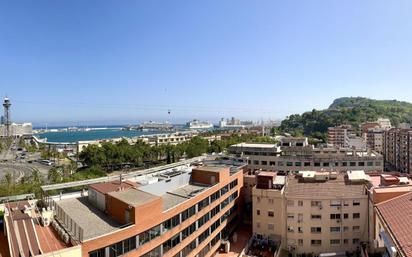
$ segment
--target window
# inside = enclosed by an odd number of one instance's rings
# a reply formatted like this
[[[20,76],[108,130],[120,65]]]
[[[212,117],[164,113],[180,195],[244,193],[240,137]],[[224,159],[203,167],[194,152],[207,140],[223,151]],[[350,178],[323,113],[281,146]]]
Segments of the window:
[[[101,248],[103,249],[96,250],[92,252],[89,253],[89,257],[105,257],[105,248]]]
[[[186,239],[190,235],[196,231],[196,225],[197,224],[193,223],[191,225],[186,228],[182,231],[182,240]]]
[[[332,233],[336,233],[341,231],[341,228],[339,227],[330,227],[330,232]]]
[[[365,163],[363,162],[358,162],[358,166],[365,166]]]
[[[298,227],[298,233],[303,233],[303,228],[302,227]]]
[[[268,225],[268,230],[274,230],[274,224],[270,223]]]
[[[260,210],[256,210],[256,214],[259,215],[260,215]]]
[[[260,197],[257,197],[257,201],[259,204],[261,200]]]
[[[254,160],[253,163],[255,165],[259,165],[259,161],[258,160]]]
[[[348,213],[344,213],[344,219],[348,219],[348,215],[349,217]]]
[[[304,166],[307,167],[311,166],[310,162],[304,162]]]
[[[341,214],[337,213],[338,214],[330,214],[330,219],[340,219],[341,218]]]
[[[360,213],[353,213],[353,219],[359,219],[360,217]]]
[[[367,166],[371,167],[372,165],[373,167],[373,162],[369,161],[368,163],[367,161]]]
[[[327,162],[324,162],[323,165],[323,167],[329,167],[331,165]]]
[[[349,231],[349,227],[345,226],[343,228],[343,232],[348,232]]]
[[[294,205],[294,201],[292,200],[287,200],[287,206],[293,207]]]
[[[342,162],[342,166],[345,166],[343,167],[347,166],[347,162]]]
[[[198,203],[198,212],[202,210],[204,208],[209,205],[209,197],[208,197],[204,199]]]
[[[210,201],[211,203],[218,199],[219,199],[220,195],[220,191],[218,191],[214,193],[210,196]]]
[[[274,212],[272,211],[268,211],[268,216],[270,217],[274,217]]]
[[[204,225],[208,220],[209,222],[210,217],[209,219],[209,213],[208,213],[204,215],[199,219],[198,220],[198,228],[199,228]]]
[[[311,233],[321,233],[321,227],[311,227]]]
[[[331,239],[330,242],[331,245],[339,245],[340,243],[340,239]]]
[[[318,246],[322,245],[321,244],[321,240],[311,240],[311,245]]]
[[[292,213],[288,213],[287,215],[287,219],[294,219],[294,214]]]
[[[211,215],[211,217],[213,217],[217,214],[219,213],[220,209],[220,205],[217,205],[216,207],[212,209],[210,213]]]
[[[311,206],[314,207],[322,207],[322,202],[320,201],[311,201]]]
[[[342,204],[340,200],[331,200],[330,202],[330,206],[333,207],[340,207]]]
[[[177,234],[170,239],[164,242],[163,245],[163,253],[165,253],[174,247],[178,244],[180,243],[180,238],[179,233]]]
[[[261,161],[261,165],[265,165],[266,166],[267,165],[267,161]]]
[[[271,166],[275,166],[276,164],[276,162],[272,161],[270,161],[269,164]]]
[[[288,226],[287,229],[288,232],[294,232],[294,227],[292,226]]]
[[[348,239],[344,239],[343,242],[343,244],[348,244],[349,242],[349,240]]]
[[[161,246],[159,246],[149,252],[146,253],[141,256],[143,257],[160,257],[161,255]]]
[[[301,162],[295,162],[295,166],[299,166],[298,167],[302,166]]]
[[[353,231],[359,231],[360,230],[360,226],[353,226]]]
[[[356,162],[350,162],[350,166],[353,167],[357,166],[356,165]]]
[[[316,167],[320,167],[320,162],[315,162],[314,165]]]
[[[302,222],[303,220],[303,215],[304,214],[300,213],[298,215],[298,222]]]
[[[274,199],[270,198],[271,199],[268,199],[269,204],[274,204]]]
[[[190,217],[194,215],[196,211],[195,208],[195,206],[193,206],[189,208],[182,212],[181,215],[182,222],[186,220]]]
[[[221,196],[225,194],[229,191],[229,185],[227,185],[223,187],[220,189],[220,194]]]
[[[360,201],[358,200],[353,200],[353,206],[359,206],[360,205]]]
[[[286,166],[290,167],[293,166],[293,162],[288,162],[287,161]]]
[[[360,240],[361,239],[355,238],[353,240],[353,244],[359,244]]]
[[[303,206],[303,201],[299,200],[298,202],[298,206],[301,206],[299,207]]]
[[[301,246],[303,245],[303,239],[298,239],[298,245]]]
[[[140,234],[139,235],[139,245],[143,245],[148,242],[154,239],[159,236],[160,236],[161,232],[160,229],[160,225],[158,225]]]
[[[321,219],[321,215],[319,214],[312,214],[311,217],[311,219]]]

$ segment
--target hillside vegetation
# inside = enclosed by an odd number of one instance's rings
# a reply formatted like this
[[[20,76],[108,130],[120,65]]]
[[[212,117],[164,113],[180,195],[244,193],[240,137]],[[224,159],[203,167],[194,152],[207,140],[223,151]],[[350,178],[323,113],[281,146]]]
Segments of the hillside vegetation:
[[[290,133],[294,135],[304,135],[324,139],[327,131],[328,127],[344,124],[350,124],[356,128],[363,122],[374,121],[381,117],[390,119],[393,125],[397,125],[404,122],[408,123],[412,123],[412,105],[411,103],[394,100],[377,100],[359,97],[345,97],[336,99],[326,110],[314,110],[300,114],[295,114],[290,116],[283,120],[279,128],[280,131]]]

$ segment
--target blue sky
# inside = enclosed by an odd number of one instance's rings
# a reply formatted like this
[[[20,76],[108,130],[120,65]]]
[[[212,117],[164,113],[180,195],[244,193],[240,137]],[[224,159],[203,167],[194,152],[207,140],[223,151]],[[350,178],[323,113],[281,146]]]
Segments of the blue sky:
[[[83,0],[9,0],[0,0],[0,94],[12,98],[14,120],[29,120],[38,124],[71,122],[86,123],[127,123],[149,119],[183,121],[193,118],[216,120],[220,117],[236,116],[244,119],[281,118],[289,114],[327,107],[333,99],[342,96],[362,96],[380,99],[395,99],[412,101],[412,18],[412,2],[373,0],[355,1],[307,0],[277,1],[207,0],[203,1]]]

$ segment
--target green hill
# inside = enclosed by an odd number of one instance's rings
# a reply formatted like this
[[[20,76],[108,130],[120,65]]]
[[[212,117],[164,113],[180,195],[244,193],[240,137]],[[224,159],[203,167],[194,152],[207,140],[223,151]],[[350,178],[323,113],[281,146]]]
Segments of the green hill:
[[[360,97],[344,97],[336,99],[326,110],[314,110],[300,114],[291,115],[281,122],[279,130],[283,132],[288,132],[297,135],[303,135],[320,138],[325,138],[328,127],[344,124],[350,124],[357,128],[361,123],[369,121],[375,121],[379,118],[389,118],[394,126],[404,122],[408,123],[412,123],[412,105],[411,103],[394,100],[377,100]]]

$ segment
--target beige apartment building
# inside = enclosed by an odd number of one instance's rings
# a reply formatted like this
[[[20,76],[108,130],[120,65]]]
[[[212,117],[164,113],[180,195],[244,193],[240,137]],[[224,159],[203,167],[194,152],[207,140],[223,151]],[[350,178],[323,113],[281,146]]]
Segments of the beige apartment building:
[[[257,185],[252,189],[253,205],[253,231],[255,235],[263,240],[270,240],[280,243],[281,247],[295,254],[310,253],[318,254],[323,253],[341,253],[347,251],[356,251],[363,242],[368,242],[368,197],[366,193],[365,184],[366,174],[361,171],[349,172],[345,174],[333,172],[317,172],[309,171],[287,176],[270,172],[260,172],[257,176]]]

